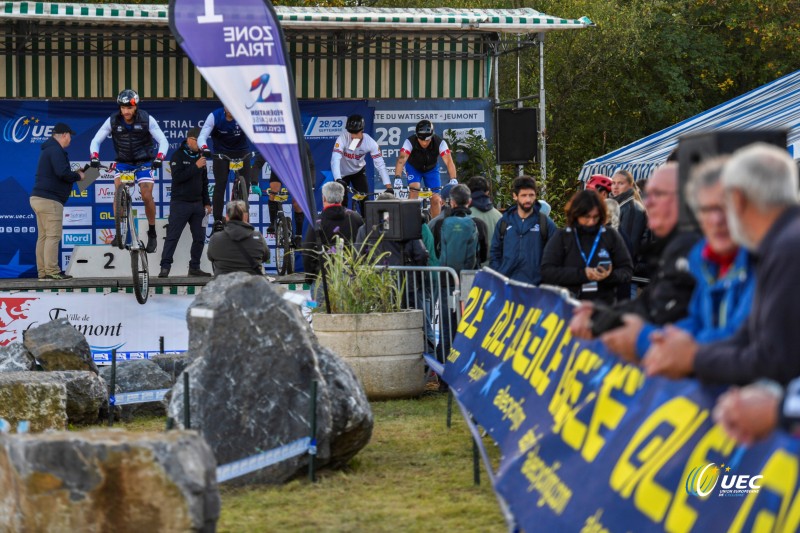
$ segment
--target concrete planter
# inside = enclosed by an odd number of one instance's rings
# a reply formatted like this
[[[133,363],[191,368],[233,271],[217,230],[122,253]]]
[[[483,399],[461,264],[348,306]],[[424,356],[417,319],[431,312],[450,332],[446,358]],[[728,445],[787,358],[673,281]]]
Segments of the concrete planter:
[[[422,356],[424,347],[423,310],[408,310],[396,313],[348,314],[332,314],[318,313],[313,315],[313,328],[322,346],[330,349],[345,360],[353,369],[370,400],[405,398],[419,396],[425,391],[424,363]]]

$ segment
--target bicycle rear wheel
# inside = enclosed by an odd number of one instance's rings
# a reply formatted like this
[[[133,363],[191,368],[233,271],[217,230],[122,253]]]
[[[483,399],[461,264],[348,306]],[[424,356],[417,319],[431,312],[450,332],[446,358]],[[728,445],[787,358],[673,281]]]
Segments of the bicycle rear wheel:
[[[283,275],[285,250],[283,244],[285,240],[284,234],[286,225],[283,223],[286,219],[285,215],[282,210],[277,213],[275,221],[273,223],[273,227],[275,234],[275,242],[276,246],[275,251],[275,262],[276,270],[279,275]]]
[[[115,221],[115,236],[118,237],[118,245],[119,249],[124,249],[127,240],[128,226],[128,221],[130,202],[130,198],[125,187],[121,185],[116,188],[114,199]]]
[[[281,248],[283,263],[280,267],[280,275],[288,275],[294,273],[294,261],[293,238],[293,234],[291,226],[291,218],[284,216],[281,220],[281,239],[279,242],[276,238],[277,245]]]
[[[249,210],[249,188],[248,183],[245,177],[238,174],[235,180],[233,186],[232,196],[233,200],[241,200],[245,202]]]
[[[140,249],[131,250],[131,264],[132,270],[134,291],[137,301],[141,304],[145,304],[149,295],[149,272],[147,255],[143,247],[140,242]]]

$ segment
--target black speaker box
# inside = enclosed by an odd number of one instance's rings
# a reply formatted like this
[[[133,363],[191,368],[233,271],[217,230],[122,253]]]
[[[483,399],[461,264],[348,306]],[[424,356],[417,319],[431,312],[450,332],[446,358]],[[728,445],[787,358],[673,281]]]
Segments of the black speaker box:
[[[753,143],[762,142],[775,145],[785,149],[787,145],[787,130],[721,130],[684,136],[680,138],[678,147],[679,183],[680,205],[679,226],[683,229],[696,229],[698,225],[693,213],[685,199],[685,189],[692,167],[710,158],[720,155],[731,154],[740,148]]]
[[[422,239],[421,231],[422,221],[420,200],[399,200],[367,201],[365,205],[367,233],[370,240],[375,240],[383,233],[383,240],[398,241],[404,241],[412,239]]]
[[[515,108],[513,109],[496,109],[495,147],[496,147],[497,164],[526,164],[537,160],[538,146],[537,138],[538,110],[534,108]]]

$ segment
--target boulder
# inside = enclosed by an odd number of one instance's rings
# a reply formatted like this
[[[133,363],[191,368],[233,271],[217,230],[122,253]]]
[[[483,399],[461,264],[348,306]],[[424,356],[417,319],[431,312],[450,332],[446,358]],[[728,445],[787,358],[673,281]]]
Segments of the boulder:
[[[215,531],[220,509],[220,501],[216,483],[215,460],[208,445],[194,432],[143,433],[114,430],[96,430],[83,432],[57,432],[34,435],[0,435],[0,526],[0,531],[57,531],[104,532]]]
[[[173,386],[177,379],[177,378],[189,364],[192,360],[190,355],[186,353],[179,354],[160,354],[150,357],[150,360],[158,364],[160,368],[170,376]]]
[[[156,362],[144,359],[120,362],[116,363],[116,374],[115,389],[116,393],[135,392],[153,390],[168,389],[173,386],[173,382],[169,374],[163,371]],[[119,414],[123,419],[128,420],[134,416],[141,415],[164,416],[166,412],[166,401],[154,402],[119,406]],[[105,366],[100,369],[100,374],[110,389],[112,366]]]
[[[363,391],[351,370],[333,354],[320,348],[298,307],[283,300],[282,293],[262,277],[235,273],[217,277],[205,286],[188,310],[189,352],[195,361],[184,371],[190,376],[191,426],[201,432],[215,453],[218,463],[222,465],[272,449],[310,435],[310,391],[312,380],[318,383],[316,418],[319,466],[340,466],[352,457],[370,440],[373,422],[372,413]],[[233,480],[232,484],[281,483],[297,475],[308,465],[308,455],[301,455]],[[183,422],[183,378],[179,378],[172,392],[168,413],[179,425]]]
[[[67,389],[65,383],[52,380],[30,379],[44,372],[7,372],[0,374],[0,417],[8,421],[15,428],[20,421],[29,421],[30,425],[29,430],[33,432],[39,432],[51,429],[65,430],[67,422]],[[0,483],[0,487],[5,486]]]
[[[35,360],[22,343],[12,343],[6,346],[0,346],[0,372],[11,372],[32,370],[35,364]]]
[[[89,370],[97,374],[98,370],[94,362],[89,345],[84,336],[73,327],[66,318],[60,318],[28,330],[24,334],[23,344],[46,371],[59,370]]]
[[[41,380],[64,384],[67,392],[67,402],[66,407],[68,423],[78,425],[94,424],[98,422],[100,412],[108,407],[108,393],[106,385],[102,377],[90,371],[83,371],[73,370],[72,371],[30,372],[26,374],[28,380]]]

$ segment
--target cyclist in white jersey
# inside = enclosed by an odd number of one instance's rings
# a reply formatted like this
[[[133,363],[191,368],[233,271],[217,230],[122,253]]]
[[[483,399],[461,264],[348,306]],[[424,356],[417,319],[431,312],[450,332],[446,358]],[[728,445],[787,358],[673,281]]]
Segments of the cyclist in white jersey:
[[[369,189],[365,168],[367,155],[371,156],[375,169],[387,191],[393,193],[392,187],[381,151],[376,141],[369,135],[364,132],[365,121],[361,115],[354,114],[348,117],[345,130],[336,140],[332,153],[331,168],[334,180],[342,182],[346,187],[350,185],[357,191],[367,193]],[[364,200],[359,202],[361,213],[364,214]]]

